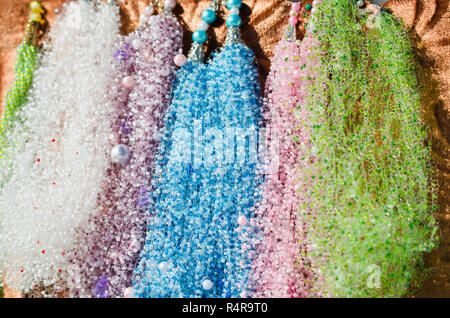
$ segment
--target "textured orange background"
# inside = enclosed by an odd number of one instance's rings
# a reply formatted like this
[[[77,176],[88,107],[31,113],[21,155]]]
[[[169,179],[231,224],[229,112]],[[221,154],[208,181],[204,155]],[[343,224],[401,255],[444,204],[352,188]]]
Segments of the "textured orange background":
[[[428,265],[434,269],[422,290],[415,292],[415,297],[450,297],[450,124],[450,38],[449,34],[450,22],[449,0],[391,0],[383,6],[390,8],[398,18],[402,19],[411,32],[417,48],[417,57],[421,67],[419,77],[424,88],[423,99],[423,115],[430,129],[430,133],[433,144],[433,157],[436,163],[439,182],[439,214],[441,242],[439,248],[427,256]],[[245,0],[240,14],[243,19],[242,34],[244,42],[255,51],[261,73],[261,80],[264,81],[270,67],[269,57],[274,46],[282,35],[290,5],[286,0]],[[12,68],[14,61],[15,50],[22,38],[28,16],[28,0],[0,0],[0,64],[0,96],[2,100],[12,80]],[[199,25],[201,12],[208,7],[209,0],[178,0],[179,4],[175,11],[185,30],[185,53],[187,53],[190,43],[191,32]],[[149,0],[126,0],[121,4],[122,30],[124,34],[137,28],[139,17]],[[208,54],[224,42],[226,28],[223,19],[219,18],[213,28],[209,30],[209,43]],[[61,7],[63,0],[43,0],[43,5],[47,8],[50,25],[55,16],[54,10]],[[5,296],[18,296],[8,290]],[[305,29],[299,26],[299,38]],[[303,4],[313,2],[308,0]]]

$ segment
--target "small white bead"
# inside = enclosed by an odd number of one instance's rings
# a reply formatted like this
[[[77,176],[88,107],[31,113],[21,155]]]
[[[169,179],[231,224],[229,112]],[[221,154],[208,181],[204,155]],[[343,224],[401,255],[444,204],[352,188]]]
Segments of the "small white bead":
[[[151,24],[152,24],[156,23],[158,19],[158,15],[153,15],[148,19],[148,23]]]
[[[165,9],[166,8],[174,9],[176,5],[176,1],[174,0],[165,0],[164,5]]]
[[[138,39],[134,39],[132,43],[133,48],[137,50],[139,50],[142,46],[142,41]]]
[[[169,263],[164,261],[164,262],[159,263],[158,265],[158,269],[162,272],[167,272],[170,266]]]
[[[239,15],[239,9],[240,8],[234,7],[230,10],[230,15],[236,14],[234,15]]]
[[[130,156],[130,152],[128,147],[127,146],[122,144],[117,144],[119,145],[114,146],[111,151],[111,160],[113,163],[117,163],[121,165],[125,165],[129,160]]]
[[[205,31],[207,30],[209,26],[206,22],[202,21],[199,26],[199,29]]]
[[[145,10],[148,15],[152,15],[154,12],[154,7],[150,5],[151,6],[147,6],[145,9]]]
[[[213,286],[213,284],[211,280],[207,279],[202,282],[202,286],[204,290],[210,290]]]
[[[141,24],[145,24],[148,20],[146,15],[144,14],[140,15],[140,16],[139,20]]]
[[[124,297],[127,298],[132,298],[134,293],[134,288],[132,287],[127,287],[129,288],[125,288],[124,291]]]

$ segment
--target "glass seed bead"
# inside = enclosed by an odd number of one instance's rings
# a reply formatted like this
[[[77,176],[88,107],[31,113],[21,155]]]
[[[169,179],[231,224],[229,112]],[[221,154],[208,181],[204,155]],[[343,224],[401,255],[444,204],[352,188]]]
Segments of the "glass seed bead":
[[[41,15],[40,13],[32,12],[30,15],[30,20],[36,22],[42,21],[41,20]]]
[[[248,221],[246,217],[242,215],[240,216],[239,216],[238,220],[238,224],[242,226],[246,225]]]
[[[110,145],[114,145],[118,143],[118,137],[115,133],[111,133],[108,138]]]
[[[159,265],[158,263],[158,269],[162,272],[167,272],[170,266],[169,263],[164,261],[165,262],[161,262]]]
[[[146,24],[144,23],[148,22],[148,19],[146,14],[141,14],[139,18],[139,22],[142,24]]]
[[[131,298],[133,296],[134,292],[134,288],[132,287],[127,287],[129,288],[125,288],[124,291],[124,297],[127,298]]]
[[[41,13],[42,8],[38,1],[32,1],[30,4],[31,11],[35,13]]]
[[[155,11],[153,6],[151,5],[150,5],[145,8],[145,12],[149,15],[152,15],[154,12]]]
[[[151,24],[155,24],[158,20],[159,19],[158,15],[153,15],[149,17],[148,20],[148,24],[153,25]]]
[[[294,16],[291,16],[288,21],[288,23],[292,25],[296,25],[298,22],[298,18]]]
[[[292,4],[292,10],[296,11],[297,12],[299,11],[301,7],[300,3],[296,3],[298,2]]]
[[[136,50],[140,50],[138,49],[142,48],[142,41],[139,39],[134,39],[132,43],[133,47]]]

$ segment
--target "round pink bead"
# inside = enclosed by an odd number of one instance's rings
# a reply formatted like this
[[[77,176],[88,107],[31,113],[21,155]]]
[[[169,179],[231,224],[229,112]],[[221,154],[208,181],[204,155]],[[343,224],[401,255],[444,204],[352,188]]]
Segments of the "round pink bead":
[[[239,216],[238,219],[238,224],[242,226],[246,225],[248,220],[247,219],[245,216]]]
[[[301,7],[300,3],[293,3],[292,6],[292,10],[297,12],[299,11]]]
[[[186,62],[186,56],[182,54],[177,54],[174,59],[174,63],[178,66],[180,67],[184,65]]]
[[[135,82],[133,77],[129,76],[125,76],[127,77],[124,77],[122,81],[122,85],[126,88],[131,88],[133,87]]]
[[[164,7],[172,9],[176,6],[176,0],[165,0],[164,5]]]
[[[134,288],[132,287],[127,287],[129,288],[125,288],[124,291],[124,297],[127,298],[131,298],[133,294],[134,290]]]
[[[115,145],[119,142],[119,138],[118,137],[115,133],[111,133],[109,136],[108,140],[109,140],[110,145]]]
[[[289,24],[293,24],[294,25],[298,23],[298,21],[297,17],[295,17],[291,16],[289,19]]]
[[[295,11],[291,10],[289,13],[289,14],[291,17],[295,17],[299,14]]]

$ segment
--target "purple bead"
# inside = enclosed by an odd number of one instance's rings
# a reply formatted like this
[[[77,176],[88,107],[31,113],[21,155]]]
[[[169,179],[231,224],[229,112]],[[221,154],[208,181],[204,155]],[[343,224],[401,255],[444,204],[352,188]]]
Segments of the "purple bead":
[[[105,275],[103,275],[99,281],[95,284],[94,293],[95,297],[98,298],[107,298],[107,290],[108,286],[107,281],[107,276]]]
[[[120,128],[123,134],[128,134],[130,131],[129,127],[128,129],[126,122],[127,124],[127,121],[125,121],[121,123]],[[128,118],[127,119],[128,121]]]
[[[131,47],[128,43],[126,44],[125,44],[124,48],[119,50],[115,51],[114,55],[113,55],[115,59],[123,60],[127,60],[130,56],[131,52]]]
[[[139,198],[137,206],[140,207],[144,206],[145,205],[149,202],[149,195],[145,187],[143,186],[141,186],[139,196]]]

